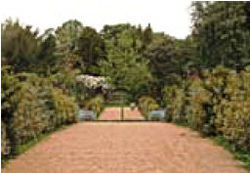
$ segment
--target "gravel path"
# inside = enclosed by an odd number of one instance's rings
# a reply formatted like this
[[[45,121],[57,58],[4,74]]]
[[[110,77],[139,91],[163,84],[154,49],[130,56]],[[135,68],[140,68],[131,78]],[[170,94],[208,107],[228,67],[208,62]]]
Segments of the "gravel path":
[[[52,134],[48,139],[41,142],[24,154],[13,160],[2,170],[5,173],[247,173],[248,171],[240,167],[238,161],[234,160],[231,154],[226,151],[221,147],[213,145],[210,140],[201,138],[197,133],[190,130],[167,123],[147,122],[88,122],[84,122],[72,126],[64,130]]]
[[[99,120],[121,120],[121,108],[114,107],[111,107],[107,108],[103,111],[99,117]],[[144,120],[144,118],[138,110],[137,108],[133,109],[133,110],[128,107],[124,107],[124,120]]]

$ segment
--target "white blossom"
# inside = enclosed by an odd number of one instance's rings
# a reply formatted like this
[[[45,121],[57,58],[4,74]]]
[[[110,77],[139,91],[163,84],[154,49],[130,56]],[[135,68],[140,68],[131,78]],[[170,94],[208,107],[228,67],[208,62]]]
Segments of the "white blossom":
[[[107,79],[105,77],[101,76],[97,76],[83,75],[80,75],[76,76],[76,81],[84,84],[87,88],[91,89],[95,89],[101,87],[103,89],[109,89],[111,88],[109,84],[107,83]]]

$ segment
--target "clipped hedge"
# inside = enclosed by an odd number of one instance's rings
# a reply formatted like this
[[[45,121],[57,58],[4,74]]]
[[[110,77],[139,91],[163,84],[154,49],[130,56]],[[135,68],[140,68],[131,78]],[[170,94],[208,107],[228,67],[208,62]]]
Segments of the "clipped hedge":
[[[207,134],[212,133],[214,119],[213,118],[212,113],[209,108],[211,104],[210,105],[211,94],[210,92],[203,88],[203,81],[198,78],[194,78],[196,79],[190,79],[189,81],[190,85],[188,87],[187,92],[186,99],[188,103],[185,108],[187,119],[188,124],[193,128],[200,131],[204,134]]]
[[[19,145],[24,144],[29,141],[37,138],[41,134],[51,131],[63,125],[76,122],[76,117],[78,106],[73,97],[68,96],[62,89],[53,86],[49,79],[40,77],[33,73],[12,74],[10,70],[3,69],[2,80],[2,105],[3,103],[2,112],[4,115],[2,118],[2,144],[3,148],[2,152],[2,156],[5,156],[9,154],[17,154],[16,150]],[[10,148],[9,152],[6,151]]]
[[[10,152],[10,142],[8,138],[6,130],[6,126],[5,123],[1,122],[1,155],[4,156],[9,154]]]
[[[169,121],[172,121],[178,123],[184,123],[184,125],[187,121],[187,119],[185,115],[185,109],[184,109],[186,102],[186,97],[184,89],[177,87],[179,86],[173,85],[175,86],[168,86],[164,88],[164,102],[167,103],[166,107],[167,111],[167,115],[166,119]]]
[[[227,101],[223,103],[224,108],[223,115],[224,119],[223,123],[222,130],[224,137],[234,144],[235,148],[237,148],[241,149],[245,151],[250,151],[250,71],[248,71],[250,70],[239,73],[241,74],[230,76],[228,78],[229,83],[230,81],[230,85],[227,85],[225,89],[225,93],[228,97]]]
[[[186,122],[186,124],[206,135],[219,135],[225,137],[237,149],[245,151],[250,151],[250,72],[249,67],[245,70],[238,73],[236,71],[220,66],[210,71],[204,71],[201,78],[196,76],[192,77],[185,81],[185,85],[181,86],[167,86],[164,91],[164,96],[168,115],[172,121],[179,123]]]

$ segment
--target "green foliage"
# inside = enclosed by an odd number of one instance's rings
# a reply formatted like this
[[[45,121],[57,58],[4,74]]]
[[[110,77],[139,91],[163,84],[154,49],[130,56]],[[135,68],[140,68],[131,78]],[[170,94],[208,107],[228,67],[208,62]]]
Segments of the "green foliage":
[[[7,137],[6,127],[5,123],[1,122],[1,153],[2,157],[4,155],[8,155],[10,152],[10,142],[8,136]]]
[[[85,101],[84,106],[87,110],[91,110],[94,111],[97,115],[98,117],[104,108],[103,106],[104,102],[104,97],[102,95],[98,95],[95,97]]]
[[[49,76],[51,74],[56,72],[57,70],[56,65],[57,67],[58,60],[58,56],[55,55],[56,47],[56,40],[53,29],[47,29],[39,38],[41,41],[40,46],[41,50],[38,59],[39,59],[34,70],[35,72],[45,76]]]
[[[178,40],[174,38],[163,33],[154,33],[153,36],[152,42],[148,45],[146,50],[144,54],[149,61],[149,66],[150,72],[153,76],[152,89],[152,94],[156,98],[162,99],[162,91],[165,85],[177,85],[181,84],[182,78],[185,78],[189,72],[191,67],[195,67],[197,61],[195,57],[195,45],[194,40],[190,37],[184,40]]]
[[[207,134],[211,133],[213,126],[213,116],[209,110],[210,101],[211,95],[207,90],[203,88],[203,80],[202,82],[199,78],[198,78],[191,79],[191,83],[189,87],[188,86],[187,95],[188,105],[189,105],[186,109],[187,118],[188,120],[188,124],[193,128],[200,131],[205,134]]]
[[[174,81],[176,76],[175,74],[179,72],[175,71],[179,69],[178,64],[178,62],[176,58],[176,53],[174,45],[174,39],[168,36],[162,35],[162,36],[158,38],[162,40],[157,41],[158,37],[156,37],[148,47],[148,49],[146,53],[146,56],[149,60],[149,64],[150,70],[153,76],[154,76],[159,80],[165,82],[173,83],[173,79]]]
[[[210,91],[212,94],[211,103],[212,101],[213,106],[213,110],[216,114],[215,124],[217,132],[215,132],[219,134],[221,133],[221,129],[223,125],[224,118],[224,114],[223,114],[225,103],[227,102],[225,93],[225,89],[227,85],[227,80],[228,76],[235,75],[235,72],[233,71],[230,72],[230,70],[222,66],[218,66],[210,72],[206,72],[204,73],[205,79],[204,85],[206,89]]]
[[[7,65],[3,65],[1,69],[1,108],[1,112],[2,116],[1,117],[3,122],[8,122],[8,120],[12,118],[13,114],[12,103],[11,104],[11,99],[14,94],[19,87],[19,81],[15,74],[13,72],[12,67]]]
[[[18,21],[14,22],[11,20],[6,20],[6,22],[2,24],[1,29],[2,36],[1,37],[1,42],[2,48],[1,46],[2,60],[3,60],[8,64],[13,66],[15,71],[17,71],[30,70],[31,66],[33,66],[37,61],[41,50],[40,46],[40,42],[38,38],[38,33],[36,30],[35,32],[31,31],[31,26],[28,26],[24,27],[20,25]]]
[[[218,136],[214,138],[215,142],[220,145],[224,146],[225,148],[226,149],[234,154],[235,158],[238,159],[244,163],[247,169],[248,168],[249,170],[250,166],[250,152],[243,151],[239,150],[236,150],[234,145],[231,144],[228,140],[221,136]]]
[[[3,124],[2,128],[3,140],[3,149],[2,155],[11,154],[17,154],[17,147],[31,140],[37,139],[40,134],[53,130],[62,125],[76,122],[77,105],[74,99],[65,94],[60,88],[55,88],[47,78],[43,78],[33,73],[21,73],[13,74],[8,66],[4,66],[2,69],[2,103],[3,105],[1,110],[3,114],[2,119]],[[11,152],[6,153],[9,148]]]
[[[82,96],[86,96],[84,94],[85,89],[84,86],[80,85],[76,82],[76,76],[80,73],[78,69],[74,69],[73,67],[74,59],[78,57],[77,56],[73,54],[68,54],[63,60],[59,66],[61,66],[60,67],[57,73],[54,74],[49,76],[50,81],[56,86],[61,89],[69,95],[75,96],[78,102],[79,101],[84,98],[80,97]],[[63,64],[65,64],[65,65],[63,69]]]
[[[166,103],[167,115],[166,119],[169,121],[172,121],[178,123],[186,123],[187,121],[187,119],[185,115],[184,109],[186,102],[186,98],[185,91],[177,86],[175,85],[171,86],[166,86],[163,91],[164,97],[164,102]]]
[[[250,151],[250,99],[249,94],[250,75],[249,71],[244,73],[244,71],[240,73],[242,74],[237,75],[233,75],[228,77],[228,84],[225,89],[225,93],[228,97],[227,101],[223,103],[224,109],[223,113],[224,119],[223,123],[222,130],[224,137],[234,144],[234,147],[239,148],[242,150],[246,151]]]
[[[137,51],[138,47],[134,45],[134,41],[140,47],[140,41],[134,37],[134,32],[130,32],[130,30],[125,30],[117,35],[116,42],[112,40],[106,40],[107,60],[101,61],[100,63],[101,71],[103,75],[109,77],[111,85],[116,88],[126,90],[129,95],[128,96],[129,101],[133,101],[130,96],[132,96],[136,99],[145,92],[144,88],[147,88],[147,80],[151,80],[151,76],[148,70],[147,61],[143,58],[142,54]]]
[[[169,86],[165,88],[165,100],[167,107],[167,112],[173,121],[179,123],[180,119],[186,121],[190,127],[200,131],[202,134],[209,135],[218,135],[222,136],[237,150],[250,151],[250,128],[249,120],[250,116],[249,112],[250,104],[250,93],[249,89],[250,83],[249,67],[237,74],[235,70],[228,69],[218,65],[218,67],[209,72],[204,70],[202,78],[195,76],[190,77],[185,86]]]
[[[143,96],[139,98],[138,103],[138,107],[140,111],[142,114],[143,116],[144,114],[145,118],[148,118],[149,112],[155,110],[159,108],[159,106],[153,98],[149,96]]]
[[[47,106],[53,111],[53,116],[50,116],[50,121],[53,122],[53,125],[48,126],[51,127],[58,127],[62,125],[63,124],[68,124],[77,122],[76,117],[78,109],[77,103],[75,101],[74,97],[67,96],[67,95],[63,93],[63,90],[54,88],[55,89],[51,90],[51,100],[48,104]]]
[[[201,64],[207,67],[214,67],[217,65],[224,65],[228,67],[232,67],[238,69],[243,69],[246,65],[250,63],[250,40],[249,17],[249,11],[247,10],[249,6],[249,2],[194,2],[192,15],[193,19],[193,33],[198,42],[198,53],[201,59]]]
[[[88,74],[98,74],[99,70],[98,69],[98,63],[102,58],[103,60],[105,55],[104,48],[104,42],[100,35],[96,32],[96,30],[90,27],[84,27],[80,33],[79,39],[77,41],[78,50],[77,51],[78,55],[81,57],[80,66],[81,66],[83,71]]]
[[[17,149],[20,144],[24,144],[35,139],[40,135],[53,130],[65,124],[76,122],[76,113],[79,105],[83,104],[88,109],[92,110],[98,114],[102,111],[104,98],[98,94],[102,93],[101,89],[93,90],[76,81],[77,75],[85,73],[97,76],[102,75],[108,80],[113,89],[124,92],[125,103],[138,102],[138,106],[143,115],[147,118],[149,112],[164,105],[167,110],[167,120],[178,123],[187,124],[191,127],[200,131],[206,135],[221,135],[236,149],[249,152],[250,139],[250,118],[249,114],[250,100],[250,89],[249,68],[244,69],[250,62],[250,13],[249,2],[193,2],[193,34],[184,39],[177,39],[163,33],[155,33],[149,24],[144,30],[140,26],[134,26],[129,24],[105,25],[103,29],[99,34],[94,28],[83,26],[78,20],[69,20],[55,30],[49,29],[39,36],[37,31],[33,31],[30,26],[22,26],[16,21],[7,20],[1,27],[2,37],[2,79],[1,94],[2,108],[2,156],[18,153]],[[206,66],[208,70],[201,69]],[[234,69],[225,68],[224,66]]]
[[[98,62],[105,57],[104,42],[102,38],[96,31],[96,30],[90,27],[83,27],[79,21],[75,20],[70,20],[66,22],[61,26],[57,28],[55,32],[56,46],[56,54],[59,59],[63,59],[64,62],[68,57],[71,62],[74,68],[78,68],[82,72],[90,74],[99,74],[98,66]],[[76,56],[70,56],[74,54]]]
[[[76,53],[76,52],[78,49],[77,40],[79,39],[81,31],[82,31],[83,28],[82,23],[76,20],[70,20],[68,21],[63,23],[62,26],[58,27],[55,32],[56,44],[56,53],[60,56],[64,56],[65,54],[72,53]]]
[[[142,40],[144,45],[143,46],[143,47],[147,47],[152,41],[153,39],[153,32],[151,27],[149,23],[148,25],[145,29],[142,34]]]
[[[33,72],[38,73],[42,75],[47,76],[56,70],[53,66],[56,66],[57,60],[58,60],[54,53],[56,46],[55,36],[53,34],[53,29],[49,29],[44,32],[41,36],[38,36],[38,32],[37,30],[33,32],[31,26],[21,26],[18,21],[14,22],[11,20],[6,20],[6,22],[2,24],[1,31],[2,31],[2,35],[1,39],[2,43],[2,50],[1,48],[2,56],[2,63],[6,64],[11,65],[15,72]]]
[[[135,30],[135,27],[130,25],[128,22],[127,24],[123,24],[109,25],[105,25],[102,30],[101,33],[103,36],[105,40],[109,40],[113,42],[113,44],[115,44],[116,45],[119,34],[121,34],[123,31],[128,30]]]
[[[14,109],[13,117],[10,124],[11,125],[12,133],[15,143],[15,145],[23,143],[32,138],[36,138],[37,135],[42,132],[46,125],[45,105],[41,99],[39,93],[40,95],[42,87],[39,87],[39,81],[34,77],[36,76],[30,76],[31,79],[29,79],[26,81],[21,83],[20,89],[18,90],[12,98],[12,105]]]

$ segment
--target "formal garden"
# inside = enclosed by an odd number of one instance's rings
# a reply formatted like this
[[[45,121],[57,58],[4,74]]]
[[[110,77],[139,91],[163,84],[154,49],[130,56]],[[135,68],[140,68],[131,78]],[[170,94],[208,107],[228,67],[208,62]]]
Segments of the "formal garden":
[[[33,141],[39,141],[40,137],[55,131],[67,125],[79,122],[79,111],[86,111],[93,116],[92,120],[98,120],[99,115],[108,107],[129,107],[138,109],[145,120],[159,120],[189,127],[199,132],[204,136],[214,138],[232,152],[249,167],[250,163],[250,2],[192,2],[192,33],[184,39],[178,39],[165,33],[154,32],[153,27],[149,24],[144,28],[139,25],[126,24],[106,25],[99,31],[76,20],[67,21],[57,28],[48,29],[44,33],[40,33],[31,26],[21,24],[18,20],[7,19],[1,26],[1,64],[1,115],[1,149],[2,163],[11,158],[23,152],[23,146]]]

